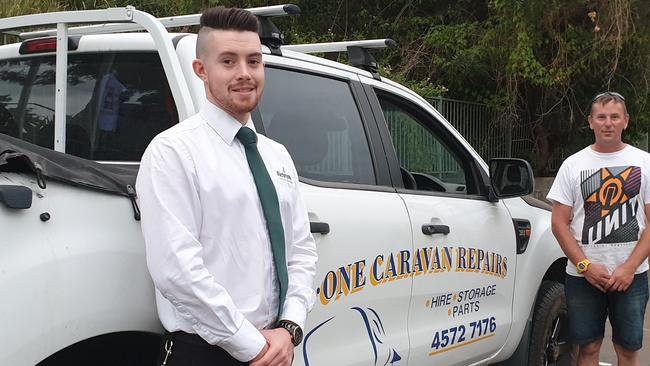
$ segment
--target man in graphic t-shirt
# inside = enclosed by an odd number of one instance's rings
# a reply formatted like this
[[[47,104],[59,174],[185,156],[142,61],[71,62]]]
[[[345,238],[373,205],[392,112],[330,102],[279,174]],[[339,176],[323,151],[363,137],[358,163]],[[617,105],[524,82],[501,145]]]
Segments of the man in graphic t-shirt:
[[[640,365],[639,350],[642,346],[644,317],[648,296],[647,258],[650,253],[650,230],[645,230],[650,212],[650,154],[622,142],[622,133],[627,128],[629,120],[623,95],[613,92],[598,94],[593,100],[588,120],[595,137],[595,143],[567,158],[561,166],[547,198],[553,201],[552,224],[553,232],[568,259],[565,287],[571,335],[574,342],[579,346],[578,365],[598,365],[600,349],[604,335],[605,322],[608,315],[613,331],[613,341],[619,366]]]

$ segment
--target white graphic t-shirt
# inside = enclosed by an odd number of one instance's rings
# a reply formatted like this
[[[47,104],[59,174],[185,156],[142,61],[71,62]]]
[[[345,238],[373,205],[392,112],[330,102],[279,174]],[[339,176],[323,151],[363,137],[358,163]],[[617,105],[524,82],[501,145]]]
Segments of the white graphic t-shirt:
[[[572,207],[572,219],[570,227],[573,236],[581,246],[584,253],[591,262],[604,264],[611,273],[629,257],[646,225],[645,204],[650,203],[650,187],[649,183],[650,163],[650,154],[627,144],[624,149],[613,153],[598,153],[589,146],[566,159],[560,168],[547,197],[550,200]],[[566,272],[571,275],[579,276],[573,263],[568,261]],[[648,262],[644,261],[637,269],[635,273],[641,273],[648,270]]]

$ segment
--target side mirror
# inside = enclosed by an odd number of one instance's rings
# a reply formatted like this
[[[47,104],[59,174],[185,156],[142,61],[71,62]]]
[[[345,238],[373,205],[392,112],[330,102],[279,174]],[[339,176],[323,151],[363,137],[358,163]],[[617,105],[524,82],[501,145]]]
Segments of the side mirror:
[[[496,158],[489,161],[491,193],[497,198],[507,198],[524,196],[532,193],[534,189],[534,185],[533,172],[531,166],[527,161],[520,159],[512,159]]]
[[[12,185],[0,185],[0,203],[11,209],[27,209],[31,207],[32,201],[32,190],[28,187]]]

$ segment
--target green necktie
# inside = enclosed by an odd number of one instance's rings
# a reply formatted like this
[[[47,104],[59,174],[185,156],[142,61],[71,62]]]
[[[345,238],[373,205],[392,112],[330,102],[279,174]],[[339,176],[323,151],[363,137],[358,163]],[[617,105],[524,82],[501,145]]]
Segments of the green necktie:
[[[281,313],[286,295],[288,284],[288,275],[286,261],[284,234],[281,218],[277,193],[263,161],[256,146],[257,140],[257,134],[251,129],[243,126],[238,132],[236,136],[243,145],[245,149],[246,156],[251,173],[252,173],[265,218],[273,255],[276,271],[280,286],[280,298],[279,315]]]

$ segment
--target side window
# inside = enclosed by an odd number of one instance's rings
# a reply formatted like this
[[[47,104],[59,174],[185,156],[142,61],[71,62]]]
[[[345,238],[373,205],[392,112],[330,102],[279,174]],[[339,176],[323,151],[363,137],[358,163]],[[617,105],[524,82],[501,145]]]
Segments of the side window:
[[[471,181],[472,175],[470,171],[471,165],[453,147],[446,143],[443,137],[432,128],[431,121],[427,121],[424,112],[418,113],[419,108],[408,103],[378,92],[378,97],[387,123],[400,165],[405,188],[414,190],[461,194],[473,194],[477,193]]]
[[[93,160],[122,161],[138,161],[150,140],[158,133],[178,122],[177,112],[157,53],[87,53],[89,54],[69,54],[66,138],[66,153]],[[54,55],[0,61],[0,132],[44,147],[53,148],[54,131],[55,77]]]
[[[53,58],[36,57],[29,59],[0,61],[0,132],[45,147],[53,148],[54,108],[54,98],[55,90],[54,85],[55,71]],[[48,141],[45,131],[51,131],[51,137]]]
[[[259,114],[268,137],[284,145],[291,155],[298,172],[301,177],[328,182],[366,184],[376,184],[375,175],[367,139],[359,112],[349,85],[343,81],[292,71],[267,67],[265,91],[259,107]]]

